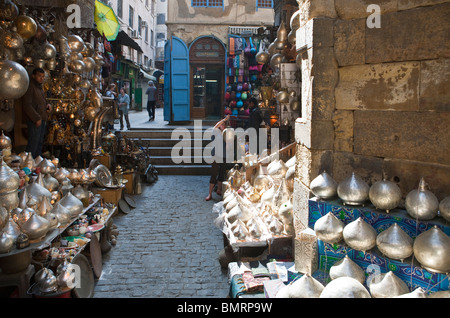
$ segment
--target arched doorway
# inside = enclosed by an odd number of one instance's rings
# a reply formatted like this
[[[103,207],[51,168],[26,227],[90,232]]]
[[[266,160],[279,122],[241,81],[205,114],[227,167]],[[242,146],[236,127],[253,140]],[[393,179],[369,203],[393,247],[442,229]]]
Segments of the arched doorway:
[[[205,36],[197,39],[192,43],[189,50],[191,94],[191,118],[195,119],[208,118],[218,118],[223,116],[223,96],[225,88],[225,47],[221,41],[214,37],[209,36]]]

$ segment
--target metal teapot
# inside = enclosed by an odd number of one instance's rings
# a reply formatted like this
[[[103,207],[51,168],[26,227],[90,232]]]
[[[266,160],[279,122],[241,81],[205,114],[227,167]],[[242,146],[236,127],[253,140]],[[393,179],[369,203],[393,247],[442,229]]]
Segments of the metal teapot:
[[[0,149],[12,148],[11,139],[7,136],[5,136],[3,131],[2,129],[2,134],[0,136]]]
[[[445,219],[446,221],[450,222],[450,196],[448,196],[442,200],[439,205],[439,215]]]
[[[63,225],[69,223],[72,217],[71,214],[70,210],[61,205],[60,202],[56,202],[51,211],[51,213],[55,215],[59,223]]]

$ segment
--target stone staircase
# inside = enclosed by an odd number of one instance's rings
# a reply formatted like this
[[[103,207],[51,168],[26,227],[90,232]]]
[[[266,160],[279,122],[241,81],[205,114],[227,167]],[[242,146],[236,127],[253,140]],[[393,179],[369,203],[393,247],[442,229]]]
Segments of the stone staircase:
[[[212,142],[208,139],[194,139],[194,126],[190,127],[180,127],[188,130],[190,134],[191,153],[184,154],[179,145],[181,137],[175,136],[172,140],[172,131],[178,127],[134,129],[123,131],[123,135],[134,141],[135,144],[147,150],[150,156],[150,162],[153,164],[160,175],[209,175],[211,171],[211,164],[207,163],[202,156],[194,156],[198,153],[203,153],[205,146]],[[175,156],[184,162],[179,163],[175,163],[172,157],[172,151],[174,151]],[[202,131],[202,137],[204,130],[209,127],[204,127]],[[201,147],[196,146],[201,144]]]

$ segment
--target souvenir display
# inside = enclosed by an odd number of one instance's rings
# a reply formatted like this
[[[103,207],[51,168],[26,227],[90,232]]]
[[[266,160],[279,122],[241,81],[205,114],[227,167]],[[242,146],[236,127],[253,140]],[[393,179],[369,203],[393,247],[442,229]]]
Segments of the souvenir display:
[[[422,233],[415,238],[413,246],[414,256],[423,267],[432,272],[447,273],[450,271],[450,249],[448,248],[450,243],[450,237],[444,233],[437,225]]]
[[[325,286],[319,298],[371,298],[369,291],[360,282],[353,278],[349,277],[340,277],[333,280]]]
[[[345,179],[339,183],[337,189],[337,193],[340,199],[342,199],[344,204],[351,205],[363,205],[369,197],[369,187],[366,182],[353,172],[351,176]]]
[[[343,230],[343,238],[346,244],[355,250],[359,250],[364,252],[369,250],[376,245],[376,240],[377,234],[374,228],[365,221],[360,217],[352,222],[346,225]]]
[[[332,280],[341,277],[350,277],[355,279],[364,285],[366,279],[365,275],[364,270],[353,261],[347,254],[344,258],[334,264],[330,269],[329,273]]]
[[[326,172],[324,170],[321,174],[311,181],[310,186],[311,192],[319,198],[325,200],[333,198],[337,195],[337,184],[335,180]]]
[[[408,193],[405,199],[405,206],[407,211],[411,216],[420,220],[430,220],[438,215],[439,206],[439,202],[435,195],[431,191],[427,189],[427,185],[424,179],[421,178],[418,189],[412,190]]]
[[[405,233],[397,223],[395,223],[389,227],[389,228],[378,234],[376,240],[376,244],[379,250],[385,255],[390,258],[395,259],[403,260],[408,257],[412,255],[413,251],[413,239]]]
[[[409,289],[405,282],[399,278],[391,271],[387,272],[387,273],[374,276],[372,278],[368,283],[371,296],[374,298],[390,298],[395,297],[409,293]]]
[[[289,298],[318,298],[323,291],[324,287],[320,282],[308,274],[305,274],[300,278],[289,285]]]
[[[376,208],[386,210],[386,212],[390,212],[388,211],[394,209],[400,204],[402,198],[402,194],[400,189],[394,182],[384,179],[385,180],[375,182],[370,188],[369,193],[369,198],[372,203]]]
[[[316,222],[314,226],[314,230],[318,238],[323,241],[329,243],[337,243],[343,239],[343,235],[344,223],[337,218],[333,213],[329,212],[318,220]]]
[[[450,196],[448,196],[442,200],[439,205],[439,215],[445,219],[445,220],[450,222]]]

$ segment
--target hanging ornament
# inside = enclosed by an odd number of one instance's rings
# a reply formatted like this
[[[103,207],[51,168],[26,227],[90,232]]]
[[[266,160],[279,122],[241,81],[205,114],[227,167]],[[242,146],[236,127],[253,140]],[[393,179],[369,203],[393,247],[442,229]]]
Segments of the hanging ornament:
[[[35,21],[35,20],[28,16],[24,15],[19,15],[14,21],[15,26],[17,30],[17,33],[26,41],[32,38],[36,33],[37,29],[37,25]]]
[[[422,177],[421,179],[418,188],[409,192],[405,200],[405,206],[407,211],[411,216],[420,220],[430,220],[437,216],[439,207],[439,202],[435,195],[431,191],[427,190],[427,185]]]
[[[0,100],[5,99],[17,99],[23,96],[26,92],[28,88],[29,83],[29,79],[28,74],[26,70],[23,66],[16,62],[9,60],[0,60],[0,79],[2,83],[0,87]]]

